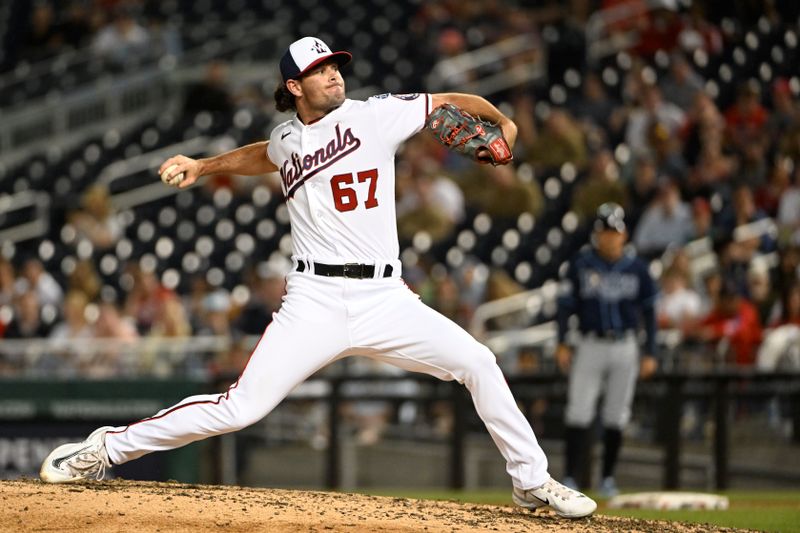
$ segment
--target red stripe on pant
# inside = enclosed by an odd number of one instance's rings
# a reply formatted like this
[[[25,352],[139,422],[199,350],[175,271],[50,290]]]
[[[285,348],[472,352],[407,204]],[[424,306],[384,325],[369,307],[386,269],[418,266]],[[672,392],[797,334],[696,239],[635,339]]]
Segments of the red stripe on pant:
[[[237,387],[249,364],[254,354],[265,337],[271,323],[266,327],[264,332],[248,358],[248,360],[242,372],[235,382],[231,385],[226,393],[220,395],[218,399],[214,401],[208,400],[193,402],[177,406],[160,415],[146,418],[130,424],[120,431],[108,431],[107,434],[120,434],[125,432],[131,427],[146,422],[159,419],[186,407],[205,404],[219,405],[223,399],[228,399],[232,390]],[[273,313],[273,323],[275,318],[276,313]]]

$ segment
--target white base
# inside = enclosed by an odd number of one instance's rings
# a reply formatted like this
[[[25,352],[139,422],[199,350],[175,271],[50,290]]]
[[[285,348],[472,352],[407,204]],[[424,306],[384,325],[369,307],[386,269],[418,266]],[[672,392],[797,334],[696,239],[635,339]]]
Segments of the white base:
[[[608,501],[608,508],[634,508],[664,510],[726,510],[730,506],[728,497],[713,494],[686,492],[644,492],[615,496]]]

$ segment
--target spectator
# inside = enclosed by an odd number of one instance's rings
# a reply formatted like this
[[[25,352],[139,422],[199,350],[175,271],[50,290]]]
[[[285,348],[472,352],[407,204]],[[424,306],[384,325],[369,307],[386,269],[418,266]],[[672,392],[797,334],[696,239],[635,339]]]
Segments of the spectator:
[[[760,104],[761,91],[759,83],[755,80],[751,80],[739,86],[736,102],[725,113],[728,140],[735,149],[743,152],[753,140],[758,139],[761,135],[762,130],[765,126],[769,115],[768,111]]]
[[[122,236],[123,230],[121,223],[117,218],[112,205],[108,189],[105,185],[95,184],[89,187],[81,197],[82,209],[72,213],[69,220],[74,226],[79,236],[88,240],[95,249],[102,251],[112,248]]]
[[[72,0],[67,8],[65,20],[59,26],[59,31],[63,38],[64,44],[68,45],[75,49],[84,47],[88,42],[92,32],[89,15],[86,2],[82,0]]]
[[[796,244],[800,244],[800,164],[796,164],[794,171],[794,181],[785,190],[780,198],[777,214],[777,221],[781,230],[783,240]]]
[[[789,80],[782,78],[777,78],[772,85],[772,110],[767,122],[767,130],[772,140],[776,140],[781,139],[797,120],[799,111],[797,102],[792,93]]]
[[[451,235],[456,223],[462,221],[464,214],[464,205],[463,194],[456,184],[446,177],[440,175],[436,176],[428,174],[413,176],[407,174],[398,180],[400,192],[397,210],[397,217],[398,232],[401,239],[410,240],[419,232],[426,232],[434,242],[438,242]]]
[[[657,173],[660,175],[665,175],[682,183],[685,182],[688,171],[687,164],[683,156],[679,140],[675,133],[669,131],[665,124],[658,122],[652,122],[647,132],[648,136],[647,139],[653,156],[657,166]]]
[[[23,53],[25,58],[32,59],[41,59],[55,52],[61,41],[61,37],[54,22],[55,14],[52,5],[47,2],[38,2],[34,4],[31,14],[30,26],[24,38]]]
[[[595,127],[600,128],[604,128],[613,127],[612,122],[612,116],[616,108],[616,104],[608,95],[605,87],[600,78],[596,73],[590,72],[585,76],[582,86],[582,95],[575,105],[573,110],[576,117],[581,120],[587,121]]]
[[[692,220],[692,232],[689,240],[699,239],[710,236],[713,240],[712,228],[713,230],[713,219],[711,209],[709,203],[705,198],[697,197],[691,202]]]
[[[465,324],[471,321],[475,311],[486,299],[486,294],[489,277],[489,272],[488,268],[473,256],[468,256],[465,260],[462,265],[455,273],[455,278],[459,288],[460,299],[464,315]]]
[[[38,258],[29,258],[23,264],[21,277],[17,279],[16,286],[16,293],[22,293],[31,290],[35,291],[40,304],[43,306],[49,305],[60,307],[64,298],[63,290],[50,273],[46,272],[42,263]]]
[[[736,178],[736,183],[745,183],[754,190],[762,188],[766,186],[768,177],[767,154],[769,147],[769,141],[765,131],[761,131],[752,135],[739,154],[740,163]]]
[[[719,305],[721,288],[723,282],[723,278],[719,270],[716,269],[703,273],[699,293],[701,300],[701,308],[703,317],[707,316],[711,313],[713,309]],[[694,328],[692,331],[694,336]]]
[[[434,83],[438,83],[442,90],[451,89],[455,87],[460,87],[474,79],[474,71],[470,70],[465,70],[462,65],[451,61],[442,64],[442,62],[460,55],[466,51],[466,40],[462,32],[456,28],[451,27],[442,30],[439,34],[437,45],[438,57],[438,61],[434,73],[436,74]]]
[[[619,180],[619,168],[610,151],[602,150],[592,158],[588,176],[582,182],[578,184],[573,195],[573,199],[571,209],[583,220],[591,219],[600,205],[607,202],[612,202],[622,205],[626,204],[626,192],[624,184]]]
[[[532,94],[526,91],[518,91],[513,96],[512,104],[513,106],[513,118],[518,127],[518,134],[516,146],[511,148],[514,148],[514,156],[522,160],[527,159],[529,148],[533,146],[537,137],[537,132],[535,116],[535,100]],[[411,142],[414,138],[406,143]]]
[[[661,282],[662,291],[656,305],[657,320],[660,328],[675,328],[683,331],[692,327],[702,316],[702,303],[699,295],[691,288],[685,275],[676,269],[669,269],[662,275]]]
[[[104,302],[99,305],[98,316],[93,328],[93,336],[104,341],[90,359],[82,360],[83,370],[81,374],[95,379],[107,379],[113,377],[118,377],[135,369],[134,358],[139,358],[138,349],[135,353],[125,350],[123,344],[130,344],[140,338],[135,325],[131,319],[121,316],[117,305],[112,302]]]
[[[187,316],[190,322],[192,331],[197,331],[200,327],[200,318],[203,313],[203,304],[207,295],[211,293],[212,288],[203,274],[196,274],[190,278],[188,293],[182,295],[183,306],[186,310]]]
[[[677,12],[677,5],[671,2],[652,2],[652,8],[647,14],[644,24],[640,27],[640,38],[634,49],[635,53],[646,58],[652,58],[659,51],[670,52],[677,47],[679,37],[683,31],[683,22]]]
[[[634,175],[628,186],[627,196],[628,200],[627,217],[630,227],[636,228],[639,220],[647,207],[654,201],[658,194],[659,189],[656,165],[652,157],[644,156],[636,159],[634,166]]]
[[[94,301],[99,297],[102,283],[93,262],[88,260],[82,260],[77,263],[73,271],[68,278],[68,289],[81,292],[86,296],[89,301]]]
[[[493,217],[506,220],[515,219],[522,213],[527,212],[536,216],[544,209],[544,199],[541,189],[535,180],[525,181],[521,179],[513,165],[494,166],[486,165],[480,165],[459,181],[468,203]]]
[[[775,249],[775,239],[769,232],[757,227],[749,226],[752,230],[746,230],[745,226],[766,219],[766,214],[756,206],[752,189],[746,184],[741,184],[734,190],[732,206],[720,213],[720,221],[719,225],[723,234],[728,235],[733,235],[739,246],[744,248],[745,255],[748,260],[756,251],[769,252]]]
[[[570,162],[579,170],[585,169],[588,159],[586,143],[583,132],[571,116],[563,110],[555,109],[550,112],[545,122],[544,130],[535,140],[529,150],[528,161],[538,168],[553,169],[558,169],[565,163]]]
[[[777,291],[781,294],[785,293],[800,277],[800,246],[796,245],[791,245],[779,250],[779,263],[775,286]]]
[[[722,284],[719,296],[719,301],[710,314],[705,317],[694,330],[694,336],[704,341],[716,344],[718,350],[722,350],[726,361],[731,362],[739,366],[752,366],[755,361],[756,353],[762,338],[762,328],[759,321],[758,312],[751,302],[742,297],[736,284],[730,280],[725,280]],[[726,344],[719,344],[722,340]]]
[[[180,338],[192,335],[192,328],[180,299],[175,296],[169,296],[164,298],[163,305],[159,306],[155,322],[148,333],[149,337],[154,338]]]
[[[672,136],[682,129],[687,116],[677,105],[663,101],[661,92],[656,85],[645,85],[642,91],[640,104],[630,112],[626,129],[625,140],[634,155],[638,156],[649,153],[652,148],[648,142],[649,138],[648,133],[654,122],[660,124],[665,128],[666,135]]]
[[[131,7],[121,6],[116,9],[112,22],[104,27],[95,37],[92,46],[95,55],[109,62],[112,66],[123,67],[132,62],[136,62],[149,54],[150,38],[148,32],[135,19]]]
[[[202,111],[209,111],[228,116],[232,113],[234,105],[233,99],[228,88],[228,66],[221,61],[212,61],[206,66],[204,79],[187,87],[184,103],[184,113],[192,114]]]
[[[172,295],[165,298],[162,305],[158,309],[155,322],[149,331],[144,341],[139,365],[142,370],[151,372],[157,376],[166,376],[173,375],[176,369],[195,370],[202,366],[204,354],[196,353],[185,354],[183,358],[178,357],[182,353],[171,350],[164,342],[192,336],[192,328],[184,307],[177,296]]]
[[[442,314],[463,327],[467,327],[467,318],[464,307],[461,301],[459,288],[456,282],[451,275],[447,274],[436,280],[434,308]]]
[[[781,293],[780,311],[776,320],[770,326],[777,327],[787,325],[791,325],[800,326],[800,279],[797,279],[785,292]]]
[[[684,25],[678,37],[678,42],[680,46],[687,54],[698,50],[702,50],[708,53],[708,55],[717,55],[723,51],[724,43],[721,31],[710,21],[710,17],[706,13],[706,4],[699,2],[692,2],[688,9],[687,15],[684,19]]]
[[[713,244],[717,259],[718,268],[723,279],[730,283],[735,284],[739,293],[743,295],[748,294],[747,289],[748,285],[747,280],[748,271],[752,260],[754,256],[754,248],[751,243],[758,239],[751,239],[744,241],[738,241],[729,233],[719,232],[720,237]]]
[[[738,167],[738,159],[722,152],[722,146],[720,142],[713,141],[704,144],[696,165],[690,170],[685,188],[686,194],[690,197],[710,197],[719,188],[731,180]]]
[[[174,292],[162,285],[153,271],[134,265],[130,274],[133,279],[133,288],[128,294],[124,305],[125,315],[132,317],[136,324],[139,334],[147,334],[153,326],[159,313],[159,309],[165,300],[174,296]]]
[[[129,342],[138,339],[139,335],[134,322],[128,317],[121,316],[120,310],[114,302],[104,302],[99,305],[99,311],[97,320],[94,326],[94,336],[98,338],[116,339]]]
[[[780,203],[782,198],[790,187],[792,172],[794,164],[789,158],[778,158],[772,165],[767,183],[755,190],[755,201],[757,208],[761,210],[769,217],[777,217]]]
[[[273,313],[278,311],[282,303],[282,299],[285,294],[286,278],[291,266],[280,261],[273,260],[260,264],[254,277],[250,299],[237,318],[235,325],[235,329],[247,335],[261,335],[268,324],[272,321]]]
[[[676,105],[684,111],[688,111],[694,104],[695,95],[699,92],[703,90],[703,79],[694,71],[683,54],[676,53],[672,55],[669,75],[663,79],[659,85],[662,93],[665,95],[666,100]]]
[[[146,22],[148,26],[146,30],[149,36],[151,52],[151,56],[157,58],[176,58],[182,55],[183,51],[183,45],[179,29],[159,13],[149,17]]]
[[[652,256],[662,253],[668,246],[673,245],[681,246],[687,242],[693,233],[691,210],[687,204],[681,200],[680,193],[677,186],[674,182],[667,180],[661,185],[659,193],[656,199],[645,211],[634,233],[633,241],[640,254],[647,256]]]
[[[63,310],[64,314],[63,320],[55,325],[50,334],[50,338],[56,340],[68,340],[89,339],[94,336],[93,328],[89,323],[86,315],[88,300],[83,293],[76,291],[70,291],[65,297]]]
[[[232,337],[232,332],[231,323],[229,314],[231,310],[231,303],[229,294],[224,290],[218,289],[205,296],[202,306],[201,325],[197,333],[199,335]]]
[[[759,263],[751,263],[747,277],[749,298],[757,310],[759,321],[762,326],[766,326],[773,322],[772,316],[775,311],[775,307],[778,299],[777,295],[772,289],[772,284],[768,268]]]
[[[701,154],[706,146],[711,145],[721,146],[725,127],[725,119],[710,96],[701,91],[695,93],[692,105],[687,111],[687,118],[681,131],[680,136],[684,144],[683,152],[688,163],[694,165],[698,162]]]
[[[0,257],[0,306],[13,304],[15,293],[15,273],[13,264],[5,258]]]
[[[36,292],[29,290],[19,295],[16,299],[14,316],[6,328],[4,338],[13,339],[45,338],[49,336],[52,327],[42,319],[41,310]]]

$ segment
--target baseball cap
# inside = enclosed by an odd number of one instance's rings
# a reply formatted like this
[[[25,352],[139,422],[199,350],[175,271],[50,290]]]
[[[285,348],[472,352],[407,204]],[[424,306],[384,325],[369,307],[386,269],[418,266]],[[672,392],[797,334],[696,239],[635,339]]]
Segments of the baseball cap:
[[[625,214],[623,209],[619,204],[612,202],[608,202],[603,204],[597,209],[595,222],[593,227],[595,231],[612,230],[621,233],[626,230],[626,225],[624,219]]]
[[[320,63],[330,58],[334,58],[341,67],[350,62],[352,56],[349,52],[343,51],[332,52],[326,43],[319,38],[307,36],[292,43],[287,49],[280,61],[280,70],[284,82],[301,76]]]

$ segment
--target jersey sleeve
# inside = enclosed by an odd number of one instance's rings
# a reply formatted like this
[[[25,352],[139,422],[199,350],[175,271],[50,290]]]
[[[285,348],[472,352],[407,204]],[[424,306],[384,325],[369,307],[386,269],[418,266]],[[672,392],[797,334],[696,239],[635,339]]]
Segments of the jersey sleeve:
[[[278,148],[275,136],[275,130],[273,130],[270,136],[269,141],[267,145],[267,155],[270,160],[277,166],[281,158],[278,152]]]
[[[413,93],[411,94],[384,94],[372,97],[367,100],[372,112],[378,134],[386,144],[389,150],[393,154],[401,143],[424,128],[428,115],[431,110],[431,95],[424,93]]]

